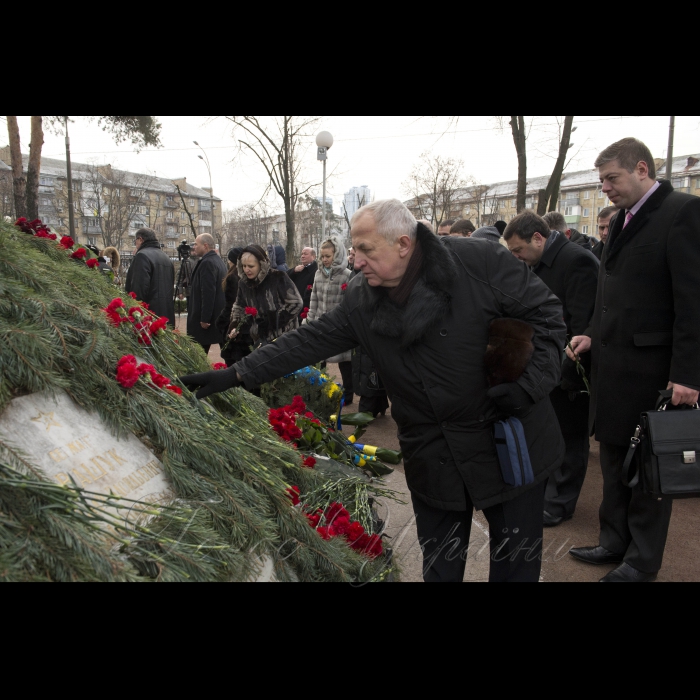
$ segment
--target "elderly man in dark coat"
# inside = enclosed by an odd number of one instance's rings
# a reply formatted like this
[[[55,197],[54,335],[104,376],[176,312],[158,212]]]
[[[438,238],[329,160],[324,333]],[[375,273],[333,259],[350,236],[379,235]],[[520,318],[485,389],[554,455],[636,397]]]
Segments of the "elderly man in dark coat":
[[[307,247],[302,250],[300,258],[300,264],[289,272],[289,276],[299,292],[303,302],[303,308],[309,309],[312,290],[318,266],[316,259],[316,252],[312,247]]]
[[[577,354],[592,353],[592,387],[590,424],[599,442],[604,483],[599,546],[573,549],[570,555],[587,563],[605,565],[617,563],[622,565],[603,578],[602,582],[652,582],[661,568],[673,501],[646,493],[641,484],[629,489],[622,481],[622,467],[642,412],[653,410],[661,390],[673,389],[673,405],[695,405],[700,391],[700,296],[698,292],[698,271],[700,267],[700,198],[674,191],[670,181],[656,181],[655,162],[649,149],[637,139],[629,138],[616,143],[601,153],[596,163],[605,194],[618,209],[602,257],[595,310],[591,326],[585,334],[575,337],[570,344]]]
[[[490,524],[492,553],[491,581],[538,581],[541,567],[542,513],[545,481],[563,460],[563,441],[548,395],[558,382],[565,335],[561,304],[527,266],[514,259],[505,248],[483,241],[447,237],[443,242],[413,217],[399,200],[378,201],[357,211],[351,223],[356,268],[363,273],[352,280],[340,305],[316,321],[286,335],[226,371],[182,378],[186,385],[200,388],[200,398],[242,383],[252,387],[361,344],[373,360],[390,396],[405,461],[406,476],[417,517],[418,532],[424,551],[425,581],[462,581],[474,508],[483,509]],[[523,425],[534,477],[511,487],[497,457],[493,423],[517,415]],[[506,320],[527,330],[529,339],[513,366],[499,368],[510,377],[490,390],[485,361],[492,322]]]
[[[135,242],[137,252],[128,270],[125,288],[127,293],[134,293],[138,300],[148,303],[150,310],[160,317],[167,317],[171,327],[175,325],[174,287],[175,283],[174,265],[170,259],[161,249],[155,232],[149,229],[141,229],[136,233]]]
[[[216,251],[214,238],[209,234],[202,234],[197,238],[193,247],[193,254],[201,258],[194,270],[190,286],[190,295],[188,307],[187,333],[208,353],[212,345],[223,343],[223,336],[215,324],[226,303],[223,282],[227,274],[226,265]]]
[[[598,276],[599,263],[592,253],[568,240],[560,230],[550,230],[547,217],[541,218],[534,213],[525,211],[510,222],[505,230],[504,237],[509,248],[516,257],[528,264],[562,302],[568,338],[579,335],[588,328],[593,315]],[[566,443],[566,454],[563,464],[549,479],[545,495],[544,527],[555,527],[573,517],[587,471],[590,447],[588,419],[589,407],[589,395],[584,381],[578,374],[575,364],[567,358],[564,363],[564,374],[561,385],[555,388],[550,397]],[[583,362],[584,369],[590,377],[590,362]]]

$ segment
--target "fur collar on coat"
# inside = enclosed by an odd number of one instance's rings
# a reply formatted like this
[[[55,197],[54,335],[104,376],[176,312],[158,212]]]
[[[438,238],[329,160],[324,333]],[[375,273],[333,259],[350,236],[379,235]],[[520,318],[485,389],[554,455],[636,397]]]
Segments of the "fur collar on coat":
[[[362,280],[361,301],[363,309],[369,311],[372,317],[370,329],[377,334],[400,339],[400,348],[405,349],[421,340],[431,328],[447,316],[450,312],[453,287],[457,279],[457,266],[451,254],[443,245],[439,238],[420,222],[417,231],[417,237],[424,257],[421,275],[404,307],[399,307],[390,300],[386,289],[370,287],[366,280]]]
[[[263,261],[260,263],[261,267],[259,274],[254,280],[249,280],[244,271],[241,259],[238,259],[237,266],[239,279],[250,287],[255,287],[261,284],[268,276],[272,267],[269,261]]]

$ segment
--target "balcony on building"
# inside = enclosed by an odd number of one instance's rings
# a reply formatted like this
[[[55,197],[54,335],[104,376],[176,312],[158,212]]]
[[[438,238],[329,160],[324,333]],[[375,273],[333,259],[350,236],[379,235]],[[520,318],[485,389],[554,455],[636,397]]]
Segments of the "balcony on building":
[[[211,211],[212,208],[210,200],[200,200],[200,211]]]
[[[179,207],[178,206],[174,199],[166,199],[165,203],[165,207],[171,209],[176,209]]]
[[[198,222],[198,225],[204,227],[210,227],[212,226],[212,222],[208,220],[204,220],[200,219]]]

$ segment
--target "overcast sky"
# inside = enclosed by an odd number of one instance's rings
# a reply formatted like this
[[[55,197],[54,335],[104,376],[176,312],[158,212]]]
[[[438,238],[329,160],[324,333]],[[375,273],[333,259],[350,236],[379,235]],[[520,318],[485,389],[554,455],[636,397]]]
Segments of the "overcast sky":
[[[377,199],[393,197],[408,198],[402,186],[423,152],[463,159],[465,165],[464,174],[485,183],[516,179],[517,159],[509,127],[500,133],[493,117],[462,117],[450,127],[449,117],[386,116],[323,116],[320,128],[332,131],[336,141],[330,152],[328,192],[338,213],[344,192],[353,186],[368,185]],[[215,194],[224,200],[224,209],[259,200],[267,183],[262,167],[249,156],[240,156],[228,122],[224,117],[160,116],[163,148],[136,153],[130,144],[116,145],[108,135],[82,117],[76,117],[71,127],[71,147],[74,162],[110,163],[115,167],[172,179],[185,176],[189,182],[200,187],[208,186],[209,178],[205,164],[197,157],[200,152],[192,142],[198,141],[210,157]],[[576,117],[573,152],[575,157],[568,170],[590,169],[598,153],[610,143],[627,136],[635,136],[645,141],[656,157],[664,157],[667,149],[669,117],[662,116],[619,117]],[[556,117],[527,117],[535,120],[529,142],[529,176],[549,174],[556,152]],[[676,118],[675,156],[700,152],[700,117],[682,116]],[[321,182],[321,164],[316,161],[315,145],[310,137],[304,156],[305,174],[309,182]],[[65,159],[64,137],[46,132],[43,154],[48,157]],[[23,152],[27,152],[29,137],[29,117],[19,117]],[[7,144],[6,125],[3,117],[0,145]],[[269,198],[276,209],[282,210],[276,199]]]

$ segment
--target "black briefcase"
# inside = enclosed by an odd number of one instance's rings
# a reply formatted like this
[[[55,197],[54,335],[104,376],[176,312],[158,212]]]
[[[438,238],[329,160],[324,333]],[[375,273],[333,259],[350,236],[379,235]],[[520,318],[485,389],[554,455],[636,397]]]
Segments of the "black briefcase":
[[[632,488],[638,485],[647,493],[658,498],[664,496],[675,498],[700,497],[700,411],[697,404],[693,407],[674,408],[670,407],[672,391],[662,392],[655,411],[643,413],[630,447],[623,469],[623,483]]]

